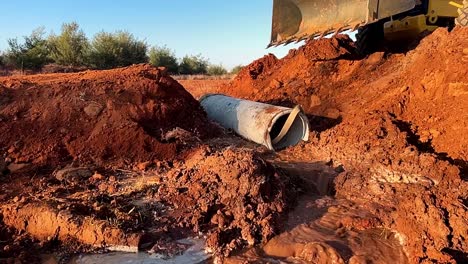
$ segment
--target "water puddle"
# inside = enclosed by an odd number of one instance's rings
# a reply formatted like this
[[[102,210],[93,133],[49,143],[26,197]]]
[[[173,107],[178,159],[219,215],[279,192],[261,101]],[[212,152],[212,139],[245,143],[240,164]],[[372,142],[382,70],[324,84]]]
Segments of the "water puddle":
[[[372,218],[366,211],[355,207],[346,201],[327,197],[320,198],[303,196],[294,210],[290,214],[286,226],[286,231],[276,236],[263,246],[252,249],[231,258],[226,262],[236,264],[252,262],[263,263],[282,263],[282,261],[289,263],[401,263],[409,263],[402,246],[404,242],[397,232],[379,227],[378,223],[373,223]]]
[[[169,258],[165,255],[156,253],[139,252],[135,253],[123,252],[112,252],[100,254],[81,254],[72,258],[68,263],[71,264],[113,264],[117,263],[128,264],[174,264],[172,263],[182,264],[203,263],[212,257],[205,251],[205,241],[201,239],[184,239],[176,241],[178,243],[188,245],[188,248],[181,254]],[[56,264],[60,262],[53,256],[48,256],[43,259],[43,264]]]

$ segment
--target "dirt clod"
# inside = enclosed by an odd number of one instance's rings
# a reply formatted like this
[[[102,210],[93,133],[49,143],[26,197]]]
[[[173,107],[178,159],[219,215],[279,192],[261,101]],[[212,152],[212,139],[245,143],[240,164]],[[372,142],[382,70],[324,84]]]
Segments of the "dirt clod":
[[[164,199],[169,199],[177,208],[185,208],[187,214],[181,221],[184,225],[191,226],[194,231],[209,231],[207,246],[217,254],[228,255],[232,251],[247,245],[252,245],[265,242],[281,229],[280,221],[287,211],[288,207],[288,200],[293,200],[293,186],[287,176],[277,173],[273,167],[260,158],[252,150],[227,148],[219,151],[211,151],[208,147],[198,150],[190,157],[170,171],[164,184],[159,188],[158,193]]]

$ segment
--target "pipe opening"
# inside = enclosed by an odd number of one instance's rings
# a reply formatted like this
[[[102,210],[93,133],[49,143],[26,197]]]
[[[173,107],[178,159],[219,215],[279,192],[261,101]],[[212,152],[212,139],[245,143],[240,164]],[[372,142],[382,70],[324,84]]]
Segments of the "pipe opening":
[[[308,127],[308,122],[306,118],[303,114],[296,115],[296,117],[291,126],[283,138],[277,143],[273,145],[273,149],[278,150],[283,149],[289,146],[293,146],[298,144],[302,140],[307,137]],[[279,117],[273,123],[269,135],[271,140],[277,137],[284,126],[289,116],[289,112],[288,114],[284,114]]]

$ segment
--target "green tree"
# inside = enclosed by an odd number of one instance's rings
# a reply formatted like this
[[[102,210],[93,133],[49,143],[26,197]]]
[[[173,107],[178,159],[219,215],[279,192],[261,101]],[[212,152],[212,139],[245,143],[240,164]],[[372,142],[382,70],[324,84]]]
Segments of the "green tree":
[[[180,64],[179,65],[179,73],[182,74],[206,74],[208,68],[209,62],[199,54],[200,55],[188,55],[182,58],[182,60]]]
[[[177,59],[173,51],[168,48],[164,46],[165,47],[152,47],[149,52],[149,61],[153,66],[160,67],[166,67],[169,72],[172,73],[177,73],[179,65],[178,64]]]
[[[75,22],[70,23],[66,23],[62,25],[61,34],[57,36],[53,35],[49,36],[49,42],[51,53],[51,57],[57,64],[69,66],[82,66],[85,62],[85,55],[89,46],[88,40],[84,32],[80,30],[79,25]]]
[[[237,74],[242,70],[244,66],[240,65],[235,66],[233,69],[232,69],[230,73],[233,74]]]
[[[210,75],[214,76],[218,76],[222,75],[227,74],[227,70],[220,64],[218,65],[210,65],[207,70],[207,74]]]
[[[88,56],[88,64],[93,67],[99,69],[107,69],[132,65],[133,64],[144,63],[148,62],[147,52],[148,46],[146,42],[136,39],[131,33],[124,31],[119,31],[114,33],[102,32],[99,33],[94,36]]]
[[[6,60],[5,56],[3,52],[0,52],[0,67],[4,67],[6,64]]]
[[[44,65],[50,61],[49,57],[50,53],[48,46],[47,40],[44,36],[44,28],[38,28],[32,32],[30,36],[25,36],[23,43],[20,43],[17,38],[13,39],[8,39],[9,50],[7,50],[6,57],[7,63],[12,65],[21,70],[26,69],[36,70],[41,69]]]

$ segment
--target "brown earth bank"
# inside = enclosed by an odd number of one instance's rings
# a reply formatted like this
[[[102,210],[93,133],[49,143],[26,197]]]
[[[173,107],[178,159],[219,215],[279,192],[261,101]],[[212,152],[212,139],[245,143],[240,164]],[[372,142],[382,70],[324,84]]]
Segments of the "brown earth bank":
[[[385,228],[397,234],[410,263],[466,263],[468,259],[468,154],[467,150],[468,144],[468,28],[456,28],[450,32],[445,29],[439,29],[421,41],[415,49],[403,54],[374,53],[363,59],[356,58],[352,41],[345,36],[311,41],[297,50],[293,50],[282,60],[270,54],[254,62],[242,70],[232,83],[224,88],[223,92],[237,97],[289,106],[300,104],[309,116],[313,132],[308,143],[285,150],[282,154],[291,160],[320,160],[332,166],[342,168],[334,183],[337,198],[343,198],[356,204],[379,220],[368,228]],[[325,263],[332,260],[335,253],[320,255],[312,245],[305,257],[290,249],[290,255],[272,252],[270,247],[263,248],[263,256],[294,257],[305,260]],[[296,247],[299,252],[315,238],[292,242],[285,239],[281,245],[281,238],[275,248]],[[376,262],[365,258],[350,258],[354,254],[335,248],[343,262],[363,263]]]
[[[29,163],[52,166],[65,162],[75,161],[80,163],[87,162],[108,166],[112,163],[121,166],[136,161],[144,161],[154,159],[172,159],[179,153],[182,147],[170,134],[176,128],[182,129],[202,139],[214,134],[216,130],[211,127],[198,103],[181,85],[171,78],[162,70],[146,65],[139,65],[108,71],[89,71],[71,74],[51,74],[0,78],[0,92],[2,96],[0,100],[0,152],[16,163]]]

